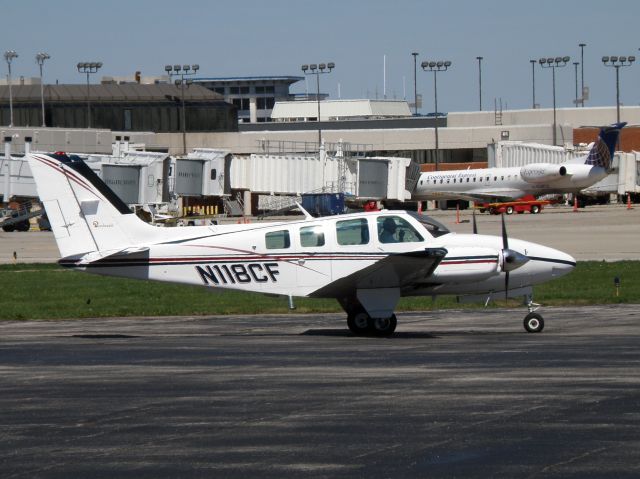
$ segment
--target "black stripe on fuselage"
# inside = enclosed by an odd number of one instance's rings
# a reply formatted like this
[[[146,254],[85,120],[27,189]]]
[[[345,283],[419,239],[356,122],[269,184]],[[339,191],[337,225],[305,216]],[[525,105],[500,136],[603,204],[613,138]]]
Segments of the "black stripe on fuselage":
[[[576,266],[576,262],[575,262],[564,260],[553,258],[548,258],[532,256],[528,256],[529,259],[537,261],[553,263],[569,265],[574,267]]]

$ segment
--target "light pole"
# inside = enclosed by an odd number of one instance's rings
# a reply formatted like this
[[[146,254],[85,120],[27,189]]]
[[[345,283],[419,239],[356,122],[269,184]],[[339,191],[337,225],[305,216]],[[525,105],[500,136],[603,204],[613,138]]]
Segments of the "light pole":
[[[481,64],[483,57],[481,56],[477,56],[476,58],[478,61],[479,81],[479,111],[482,111],[482,69]]]
[[[580,94],[581,102],[581,106],[584,107],[585,94],[584,85],[584,47],[587,46],[586,43],[581,43],[578,45],[581,49],[581,60],[580,65],[581,63],[581,96]]]
[[[35,56],[36,61],[39,66],[40,74],[41,105],[42,111],[42,126],[46,128],[45,111],[44,94],[43,71],[43,65],[46,60],[51,58],[50,55],[44,52],[40,52]]]
[[[10,122],[9,127],[13,127],[13,116],[12,93],[11,70],[11,64],[13,60],[19,56],[14,50],[10,50],[3,53],[8,66],[8,78],[9,94],[10,116]]]
[[[620,67],[624,67],[629,66],[636,60],[635,56],[631,56],[627,57],[623,56],[605,56],[601,58],[604,65],[610,67],[614,67],[616,71],[616,96],[617,118],[617,123],[620,123],[620,110],[619,87],[619,71]]]
[[[439,160],[439,147],[438,124],[438,114],[439,116],[437,100],[437,73],[440,71],[445,71],[452,65],[452,61],[444,61],[422,61],[421,66],[424,71],[432,71],[434,75],[434,96],[435,118],[435,169],[438,170]]]
[[[536,109],[535,89],[535,66],[537,62],[537,61],[532,59],[530,61],[532,68],[532,109]]]
[[[575,71],[575,98],[574,103],[577,109],[579,103],[578,90],[578,68],[579,62],[573,62],[574,67]]]
[[[563,56],[565,57],[545,58],[541,58],[539,61],[540,66],[543,68],[551,68],[552,72],[553,105],[553,145],[555,146],[557,143],[557,134],[556,105],[555,77],[555,69],[563,67],[570,61],[570,56]]]
[[[175,65],[166,65],[165,70],[170,78],[174,76],[180,76],[180,80],[176,80],[176,85],[179,81],[181,88],[181,120],[183,143],[183,155],[187,155],[186,146],[186,125],[185,90],[185,76],[195,75],[199,69],[199,64],[189,65],[188,64],[182,65],[177,64]],[[191,82],[189,79],[189,85]]]
[[[322,141],[321,127],[320,108],[320,87],[319,80],[320,74],[326,74],[331,72],[335,67],[335,63],[329,62],[326,64],[322,63],[318,64],[305,64],[300,67],[305,75],[316,75],[317,85],[317,111],[318,133],[318,148],[320,148]]]
[[[100,62],[79,62],[77,65],[78,72],[82,73],[86,73],[87,83],[87,128],[91,128],[91,118],[90,95],[90,89],[89,76],[91,73],[95,73],[104,65]]]
[[[414,115],[417,116],[418,114],[417,91],[417,56],[420,54],[417,52],[413,52],[412,54],[414,62]]]

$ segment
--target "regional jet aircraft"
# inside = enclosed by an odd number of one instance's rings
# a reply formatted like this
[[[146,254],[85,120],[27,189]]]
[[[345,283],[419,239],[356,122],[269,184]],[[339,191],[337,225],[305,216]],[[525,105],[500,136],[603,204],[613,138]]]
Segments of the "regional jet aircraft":
[[[305,212],[305,219],[286,222],[165,228],[153,226],[139,219],[129,208],[79,157],[58,152],[54,154],[30,154],[28,160],[62,257],[59,261],[62,266],[97,274],[199,285],[214,290],[230,289],[294,297],[335,298],[346,311],[348,328],[357,335],[389,336],[394,332],[397,322],[394,310],[401,296],[456,294],[487,301],[494,296],[507,297],[524,296],[529,312],[523,323],[529,332],[540,332],[545,324],[532,300],[532,286],[569,273],[575,266],[575,260],[563,252],[530,242],[508,238],[503,224],[503,236],[455,234],[433,219],[410,212],[385,210],[316,218]]]
[[[470,201],[505,201],[518,199],[526,195],[540,196],[550,194],[576,193],[600,181],[610,173],[613,155],[620,131],[627,124],[623,122],[602,128],[598,137],[587,155],[561,164],[534,163],[519,167],[441,171],[422,173],[412,197],[415,200],[460,199]]]

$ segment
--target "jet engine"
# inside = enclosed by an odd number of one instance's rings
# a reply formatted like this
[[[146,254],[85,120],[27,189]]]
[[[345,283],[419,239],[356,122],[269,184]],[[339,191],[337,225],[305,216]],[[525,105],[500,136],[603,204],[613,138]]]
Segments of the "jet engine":
[[[543,163],[536,164],[532,164],[521,167],[520,172],[522,179],[529,183],[542,183],[557,180],[567,175],[567,168],[563,165]]]

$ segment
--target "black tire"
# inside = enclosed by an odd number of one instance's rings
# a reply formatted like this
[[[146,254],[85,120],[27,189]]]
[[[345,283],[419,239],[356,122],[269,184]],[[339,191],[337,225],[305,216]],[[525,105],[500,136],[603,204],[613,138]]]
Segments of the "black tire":
[[[505,212],[508,216],[509,215],[513,214],[514,210],[513,206],[507,206],[505,210]]]
[[[541,332],[544,328],[544,321],[542,316],[533,312],[526,315],[524,319],[524,327],[527,332],[532,333],[537,333]]]
[[[370,332],[371,319],[367,313],[363,311],[359,311],[348,315],[347,322],[348,327],[350,331],[356,335],[364,335]]]
[[[396,328],[397,324],[397,319],[394,313],[388,318],[371,318],[370,323],[370,331],[376,336],[382,337],[386,337],[391,336],[394,332]]]
[[[538,214],[540,211],[540,207],[538,205],[534,205],[532,206],[531,207],[531,214]]]
[[[15,224],[12,224],[8,225],[2,226],[3,231],[7,232],[11,232],[15,231],[16,227]]]
[[[27,219],[16,224],[16,229],[17,231],[26,232],[30,230],[30,223]]]

